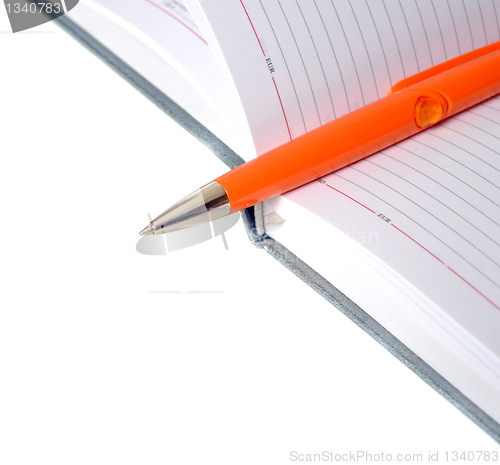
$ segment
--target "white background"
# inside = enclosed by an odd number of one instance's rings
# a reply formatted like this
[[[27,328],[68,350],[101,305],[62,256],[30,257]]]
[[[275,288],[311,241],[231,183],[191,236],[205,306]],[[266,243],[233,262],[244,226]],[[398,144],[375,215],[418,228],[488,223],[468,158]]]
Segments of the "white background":
[[[495,442],[333,307],[271,257],[248,242],[241,221],[226,234],[230,251],[225,251],[221,238],[164,256],[144,256],[135,251],[139,231],[147,224],[147,212],[155,215],[182,196],[222,173],[226,166],[116,74],[51,22],[24,33],[12,34],[2,6],[0,29],[0,192],[1,196],[0,385],[0,464],[292,464],[290,452],[307,453],[364,451],[384,454],[440,452],[443,461],[445,451],[499,450]]]

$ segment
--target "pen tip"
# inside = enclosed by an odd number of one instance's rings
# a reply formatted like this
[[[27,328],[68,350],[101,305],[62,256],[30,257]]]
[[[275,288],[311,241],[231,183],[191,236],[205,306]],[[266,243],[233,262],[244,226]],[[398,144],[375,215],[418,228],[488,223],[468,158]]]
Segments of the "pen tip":
[[[149,226],[148,224],[139,234],[142,236],[144,236],[154,234],[154,231],[150,224]]]

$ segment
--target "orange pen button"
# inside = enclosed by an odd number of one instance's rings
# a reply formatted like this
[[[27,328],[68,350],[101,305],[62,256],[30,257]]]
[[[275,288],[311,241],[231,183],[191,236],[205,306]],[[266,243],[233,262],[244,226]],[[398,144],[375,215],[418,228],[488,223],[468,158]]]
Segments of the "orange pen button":
[[[443,106],[439,102],[433,98],[426,96],[418,99],[416,103],[415,110],[415,119],[418,126],[423,129],[427,128],[433,125],[439,121],[442,117],[444,112]]]

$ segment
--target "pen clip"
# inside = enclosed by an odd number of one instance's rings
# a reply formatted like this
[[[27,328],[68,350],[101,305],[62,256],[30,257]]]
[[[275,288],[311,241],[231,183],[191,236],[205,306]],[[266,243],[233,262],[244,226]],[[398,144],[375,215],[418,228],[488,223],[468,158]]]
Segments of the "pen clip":
[[[496,51],[500,50],[500,41],[491,44],[452,59],[435,66],[404,79],[395,84],[389,91],[388,94],[392,94],[398,92],[425,80],[438,75],[444,72]]]

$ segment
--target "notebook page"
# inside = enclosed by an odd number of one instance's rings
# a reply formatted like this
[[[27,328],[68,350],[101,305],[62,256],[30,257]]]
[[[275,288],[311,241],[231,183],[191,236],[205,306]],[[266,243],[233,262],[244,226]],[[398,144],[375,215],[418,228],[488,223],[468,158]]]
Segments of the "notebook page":
[[[239,139],[245,150],[252,145],[244,114],[235,92],[225,83],[225,79],[205,40],[197,26],[180,0],[121,0],[117,2],[113,0],[88,0],[84,8],[118,26],[129,35],[137,40],[173,68],[191,87],[190,95],[183,95],[181,101],[175,91],[167,94],[179,103],[189,100],[189,110],[194,112],[195,117],[206,116],[202,123],[212,128],[215,124],[210,116],[210,111],[215,113],[217,118],[224,123],[227,136],[219,131],[218,133],[228,144],[231,139]],[[162,72],[154,60],[143,59],[143,50],[130,44],[121,46],[125,39],[109,33],[107,37],[100,37],[108,31],[104,30],[99,36],[101,40],[110,39],[112,50],[160,89],[164,89],[164,81],[168,76],[162,77]],[[79,23],[80,12],[73,12],[72,17]],[[83,23],[84,27],[93,27],[98,19],[94,19],[89,25]],[[217,121],[217,127],[222,125]],[[209,111],[205,110],[209,105]],[[168,83],[166,87],[170,90]]]
[[[498,335],[500,324],[500,97],[496,97],[411,138],[315,182],[284,195],[285,199],[315,214],[354,239],[428,297],[479,339],[484,341],[500,355],[500,342]],[[303,231],[299,227],[294,233],[300,242]]]
[[[258,153],[264,152],[385,95],[391,86],[402,79],[451,58],[496,41],[500,40],[500,0],[467,0],[450,2],[434,0],[372,0],[368,1],[340,0],[185,0],[200,24],[210,24],[211,31],[201,28],[223,67],[227,66],[237,88],[247,116]],[[199,4],[205,17],[200,19]]]

